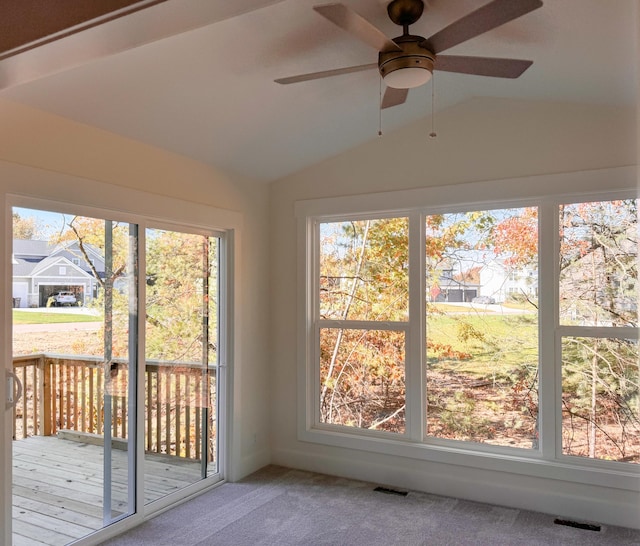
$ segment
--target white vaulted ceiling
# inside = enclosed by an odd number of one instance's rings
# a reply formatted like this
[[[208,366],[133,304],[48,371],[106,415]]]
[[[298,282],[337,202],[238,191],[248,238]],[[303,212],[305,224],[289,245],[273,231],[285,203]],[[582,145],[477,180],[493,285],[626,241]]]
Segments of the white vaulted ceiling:
[[[272,181],[378,136],[380,79],[375,70],[285,86],[272,82],[275,78],[377,61],[377,53],[311,10],[318,0],[259,1],[169,0],[136,13],[0,61],[0,96],[202,161],[259,181]],[[476,97],[576,102],[633,107],[637,99],[637,0],[545,0],[542,8],[449,50],[453,54],[533,59],[534,65],[517,81],[436,72],[436,112]],[[411,31],[427,37],[465,14],[485,4],[487,0],[428,0],[424,15]],[[382,124],[386,132],[430,115],[431,84],[411,91],[407,103],[382,111]],[[392,38],[402,32],[387,19],[384,0],[342,0]]]

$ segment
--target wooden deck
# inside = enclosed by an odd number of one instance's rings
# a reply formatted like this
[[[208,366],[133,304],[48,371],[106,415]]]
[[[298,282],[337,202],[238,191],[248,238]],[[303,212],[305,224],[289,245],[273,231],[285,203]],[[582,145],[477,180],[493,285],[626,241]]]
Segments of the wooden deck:
[[[13,546],[50,545],[64,545],[103,527],[103,465],[102,446],[61,439],[51,436],[34,436],[13,442]],[[145,504],[182,488],[200,479],[200,463],[159,455],[147,455],[145,461]],[[116,515],[127,509],[127,452],[120,449],[112,449],[113,470],[112,507]]]

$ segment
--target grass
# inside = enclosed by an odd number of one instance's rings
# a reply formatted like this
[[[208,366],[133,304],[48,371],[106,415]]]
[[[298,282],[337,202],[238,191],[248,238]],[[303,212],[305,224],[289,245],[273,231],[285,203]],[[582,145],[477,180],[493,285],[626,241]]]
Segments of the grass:
[[[86,322],[102,322],[102,317],[89,314],[63,313],[33,312],[17,310],[13,309],[13,324],[42,324],[63,323]]]
[[[444,369],[454,369],[460,373],[470,373],[476,375],[484,375],[490,372],[503,374],[526,363],[537,362],[537,317],[533,315],[473,315],[451,316],[436,316],[428,318],[427,327],[427,338],[431,343],[451,346],[455,350],[470,354],[473,358],[461,360],[439,359],[432,353],[428,355],[430,363]]]
[[[507,301],[501,305],[506,308],[523,310],[528,311],[536,311],[537,309],[536,304],[526,301]]]

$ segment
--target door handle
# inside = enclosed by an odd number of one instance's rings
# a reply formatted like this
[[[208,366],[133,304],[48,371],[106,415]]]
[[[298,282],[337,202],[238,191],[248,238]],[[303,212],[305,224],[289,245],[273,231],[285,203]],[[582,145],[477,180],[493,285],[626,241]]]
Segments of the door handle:
[[[6,370],[7,388],[7,397],[6,408],[7,410],[15,406],[22,396],[23,392],[23,386],[20,380],[16,374],[12,371]]]

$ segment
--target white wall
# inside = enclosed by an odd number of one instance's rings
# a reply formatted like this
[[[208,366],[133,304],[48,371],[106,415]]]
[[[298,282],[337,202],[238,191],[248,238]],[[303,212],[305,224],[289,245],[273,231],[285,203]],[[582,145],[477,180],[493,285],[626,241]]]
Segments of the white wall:
[[[429,141],[430,120],[426,119],[274,183],[270,195],[271,240],[271,329],[273,462],[279,464],[444,494],[557,513],[565,516],[638,527],[637,507],[640,502],[640,493],[590,485],[570,484],[548,479],[543,474],[534,477],[374,453],[299,441],[297,437],[297,378],[302,362],[297,361],[295,339],[297,315],[296,273],[298,262],[294,205],[298,200],[434,186],[450,185],[452,193],[460,183],[589,170],[636,164],[636,108],[622,109],[575,103],[550,103],[477,98],[439,114],[437,119],[438,139]]]
[[[220,228],[229,220],[238,221],[236,262],[234,404],[229,433],[231,448],[228,464],[228,477],[235,480],[270,462],[269,435],[268,348],[268,249],[268,187],[217,170],[209,166],[46,113],[0,99],[0,225],[4,228],[0,243],[0,256],[7,257],[8,232],[11,228],[6,194],[21,194],[54,201],[103,208],[117,212],[138,213],[151,217],[180,219],[204,224],[221,220]],[[4,456],[9,419],[0,421],[0,490],[4,492],[7,463]],[[4,279],[8,270],[5,266],[0,289],[1,302],[11,302],[11,284]],[[0,332],[10,332],[10,305],[4,306],[0,317]],[[4,360],[9,341],[5,336],[1,343]],[[0,495],[0,513],[7,511],[4,495]],[[213,206],[216,218],[207,218]]]

